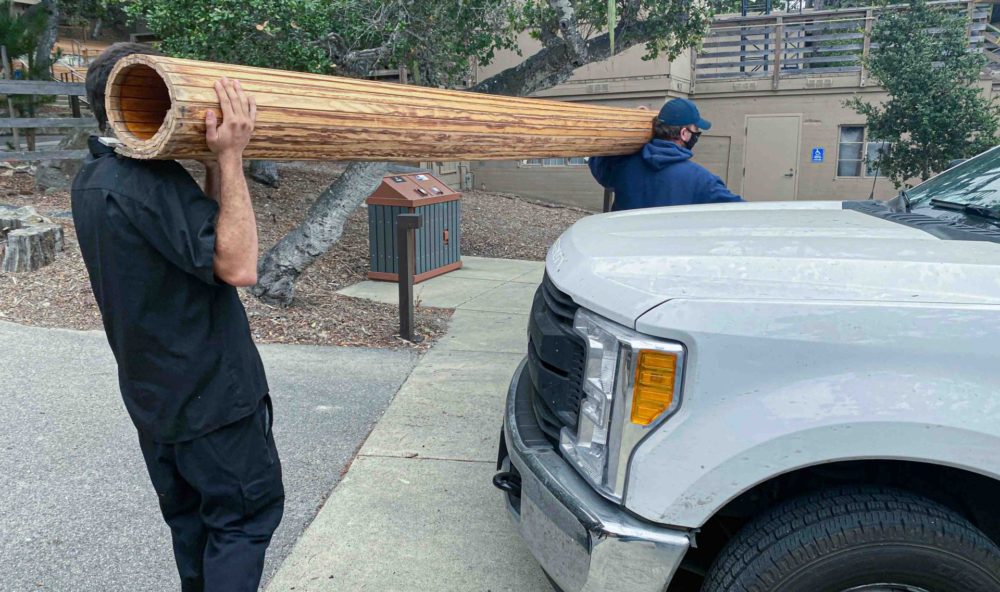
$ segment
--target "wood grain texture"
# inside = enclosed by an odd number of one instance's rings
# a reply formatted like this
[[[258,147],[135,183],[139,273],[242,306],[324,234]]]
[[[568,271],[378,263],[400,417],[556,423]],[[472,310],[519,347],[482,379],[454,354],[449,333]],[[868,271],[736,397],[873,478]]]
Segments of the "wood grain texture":
[[[110,124],[122,144],[117,150],[129,157],[145,159],[209,158],[205,138],[204,115],[211,110],[222,116],[213,85],[222,76],[239,80],[244,90],[254,96],[259,109],[254,135],[244,154],[247,159],[302,160],[460,161],[628,154],[638,151],[651,137],[651,112],[544,100],[490,95],[144,55],[134,55],[121,59],[110,76],[106,104]]]

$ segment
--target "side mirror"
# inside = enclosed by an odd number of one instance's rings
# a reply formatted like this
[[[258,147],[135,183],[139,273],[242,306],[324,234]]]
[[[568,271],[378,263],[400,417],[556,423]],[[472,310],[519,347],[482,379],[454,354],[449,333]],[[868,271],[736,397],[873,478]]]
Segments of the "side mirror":
[[[958,159],[954,159],[949,162],[947,168],[952,168],[967,161],[969,159],[964,158],[960,158]]]

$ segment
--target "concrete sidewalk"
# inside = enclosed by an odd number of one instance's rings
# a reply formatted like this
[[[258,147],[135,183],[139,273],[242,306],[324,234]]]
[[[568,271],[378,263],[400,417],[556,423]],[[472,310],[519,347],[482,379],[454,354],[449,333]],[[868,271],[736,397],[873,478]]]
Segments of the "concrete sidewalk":
[[[526,325],[532,297],[544,271],[542,263],[465,258],[466,268],[420,285],[417,294],[423,305],[457,308],[448,334],[428,352],[404,384],[343,479],[267,588],[269,592],[297,591],[492,591],[549,592],[551,588],[511,525],[499,493],[491,486],[507,385],[526,348]],[[345,289],[344,294],[392,302],[396,295],[396,285],[367,282]]]

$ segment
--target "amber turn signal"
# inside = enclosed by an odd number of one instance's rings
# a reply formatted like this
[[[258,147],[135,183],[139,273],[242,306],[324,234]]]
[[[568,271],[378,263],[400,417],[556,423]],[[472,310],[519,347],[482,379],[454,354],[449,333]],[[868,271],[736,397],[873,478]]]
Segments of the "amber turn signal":
[[[677,362],[677,354],[646,350],[641,350],[638,355],[631,412],[631,421],[635,424],[647,426],[671,406],[673,401]]]

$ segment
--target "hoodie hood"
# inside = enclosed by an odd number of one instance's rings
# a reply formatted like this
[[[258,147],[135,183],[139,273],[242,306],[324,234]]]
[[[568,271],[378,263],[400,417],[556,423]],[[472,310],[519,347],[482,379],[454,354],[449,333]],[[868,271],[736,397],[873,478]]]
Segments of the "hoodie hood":
[[[643,159],[647,165],[654,170],[661,170],[668,165],[689,160],[692,156],[692,152],[685,148],[679,146],[673,142],[665,140],[655,139],[647,143],[642,150],[642,155]]]

